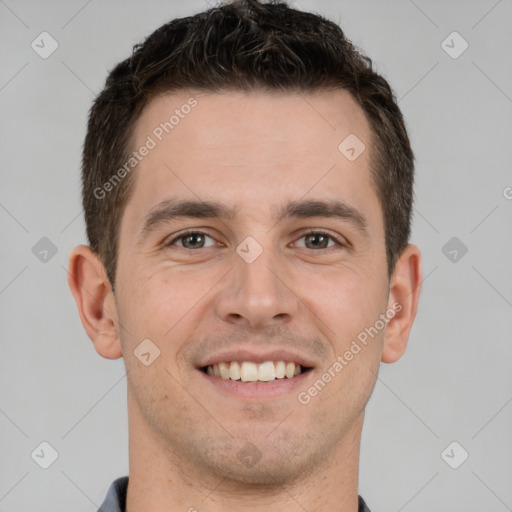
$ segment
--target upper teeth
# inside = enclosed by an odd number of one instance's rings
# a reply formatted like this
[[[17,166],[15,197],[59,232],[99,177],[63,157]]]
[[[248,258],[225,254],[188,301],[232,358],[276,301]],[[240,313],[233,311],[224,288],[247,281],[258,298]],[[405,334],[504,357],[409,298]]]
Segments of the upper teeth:
[[[244,382],[267,381],[271,381],[276,379],[291,378],[301,373],[301,366],[295,362],[273,361],[267,361],[259,364],[248,361],[240,362],[233,361],[229,362],[221,362],[217,364],[207,366],[206,370],[209,375],[220,377],[224,379],[239,380]]]

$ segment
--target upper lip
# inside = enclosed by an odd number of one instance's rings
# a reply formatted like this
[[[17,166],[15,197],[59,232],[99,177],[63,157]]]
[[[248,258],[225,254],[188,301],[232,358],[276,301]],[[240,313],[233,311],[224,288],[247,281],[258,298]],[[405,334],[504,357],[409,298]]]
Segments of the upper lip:
[[[207,366],[217,364],[221,362],[238,361],[249,361],[257,363],[262,363],[268,361],[277,361],[294,362],[299,364],[304,367],[311,368],[317,365],[312,359],[297,352],[285,349],[274,348],[271,350],[241,348],[223,351],[210,355],[199,364],[199,368],[203,368]]]

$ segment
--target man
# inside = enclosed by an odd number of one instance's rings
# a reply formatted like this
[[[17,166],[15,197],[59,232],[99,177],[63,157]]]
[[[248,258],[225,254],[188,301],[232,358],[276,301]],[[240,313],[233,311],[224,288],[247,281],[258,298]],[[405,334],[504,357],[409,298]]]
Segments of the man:
[[[69,281],[85,330],[101,357],[124,358],[127,373],[129,428],[129,476],[115,480],[100,511],[104,512],[223,511],[369,511],[358,491],[359,448],[365,407],[376,382],[380,362],[392,363],[403,355],[417,308],[421,279],[419,248],[408,243],[412,202],[413,156],[402,117],[388,83],[371,69],[371,61],[357,52],[338,26],[316,15],[293,10],[285,4],[266,4],[253,0],[238,0],[162,26],[111,72],[91,110],[83,156],[83,203],[90,246],[79,245],[70,253]]]

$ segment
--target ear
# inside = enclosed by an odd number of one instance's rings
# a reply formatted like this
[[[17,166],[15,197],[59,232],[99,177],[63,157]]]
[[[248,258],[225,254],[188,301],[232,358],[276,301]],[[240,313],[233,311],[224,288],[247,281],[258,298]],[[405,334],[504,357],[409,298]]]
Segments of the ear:
[[[116,359],[122,356],[118,325],[117,310],[114,296],[104,267],[100,259],[88,246],[81,245],[74,248],[70,253],[68,273],[68,284],[76,302],[82,323],[97,352],[102,356],[109,359]]]
[[[414,245],[408,245],[402,253],[397,262],[390,281],[390,289],[388,299],[388,312],[395,312],[394,316],[390,319],[386,327],[383,345],[382,362],[389,363],[397,361],[405,351],[412,326],[417,310],[422,281],[421,254],[418,248]]]

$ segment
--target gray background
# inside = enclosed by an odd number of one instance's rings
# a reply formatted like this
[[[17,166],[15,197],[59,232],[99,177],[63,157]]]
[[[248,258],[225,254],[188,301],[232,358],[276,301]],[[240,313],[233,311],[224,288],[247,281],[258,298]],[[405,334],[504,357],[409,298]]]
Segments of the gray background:
[[[503,512],[512,510],[512,385],[510,333],[512,301],[512,184],[511,157],[512,135],[512,4],[511,0],[453,1],[299,1],[294,4],[305,10],[315,10],[339,22],[353,42],[362,47],[393,86],[406,119],[417,158],[416,201],[412,241],[422,248],[425,279],[419,313],[406,355],[395,365],[383,365],[367,414],[362,441],[360,491],[374,511]],[[81,209],[79,165],[88,109],[113,65],[130,54],[132,46],[170,18],[192,14],[208,7],[204,0],[124,2],[0,0],[1,73],[0,77],[1,139],[0,223],[1,227],[0,305],[2,332],[2,356],[0,360],[0,511],[57,511],[96,512],[112,480],[128,471],[126,382],[123,362],[106,360],[97,355],[80,322],[66,279],[69,250],[78,243],[86,243]],[[30,46],[43,30],[49,32],[60,46],[48,59],[41,58]],[[30,455],[45,440],[57,450],[59,457],[48,469],[42,469]],[[470,47],[456,59],[448,55],[441,44],[454,30],[460,33]],[[51,240],[58,250],[44,262],[33,248],[43,236]],[[447,39],[452,51],[461,50],[461,40]],[[457,470],[450,467],[461,462],[464,449],[470,456]],[[441,250],[453,236],[459,239],[452,248]],[[455,440],[458,444],[443,457],[444,449]],[[462,256],[461,243],[469,250]]]

